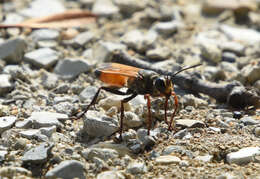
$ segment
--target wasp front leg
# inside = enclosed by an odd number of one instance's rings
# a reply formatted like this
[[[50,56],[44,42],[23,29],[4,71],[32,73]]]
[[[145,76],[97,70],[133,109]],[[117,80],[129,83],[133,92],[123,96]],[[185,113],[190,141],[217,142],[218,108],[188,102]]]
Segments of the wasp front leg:
[[[173,113],[171,117],[170,123],[168,125],[168,130],[172,130],[172,122],[173,124],[173,129],[175,127],[175,123],[173,123],[173,119],[176,114],[178,107],[178,98],[174,91],[173,91],[171,95],[174,97],[175,104],[175,108]]]
[[[150,95],[148,94],[147,93],[144,97],[147,101],[148,116],[148,124],[147,129],[148,127],[147,135],[150,135],[151,123],[152,123],[151,118],[151,104]]]

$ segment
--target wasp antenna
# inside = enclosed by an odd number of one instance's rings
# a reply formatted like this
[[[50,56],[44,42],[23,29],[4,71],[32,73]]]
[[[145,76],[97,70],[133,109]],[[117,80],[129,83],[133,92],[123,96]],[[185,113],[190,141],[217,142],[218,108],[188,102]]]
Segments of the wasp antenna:
[[[193,68],[203,65],[201,64],[198,64],[188,67],[182,69],[173,74],[172,77],[176,76],[178,74],[183,71]]]

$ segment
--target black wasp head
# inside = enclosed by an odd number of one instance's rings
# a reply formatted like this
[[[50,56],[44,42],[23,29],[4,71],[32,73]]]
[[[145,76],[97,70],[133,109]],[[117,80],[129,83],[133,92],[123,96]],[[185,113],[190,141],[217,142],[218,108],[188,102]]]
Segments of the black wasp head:
[[[172,91],[172,83],[170,79],[171,78],[165,77],[166,78],[162,77],[157,77],[159,78],[156,78],[155,82],[155,86],[158,91],[162,94],[168,96],[170,96]]]

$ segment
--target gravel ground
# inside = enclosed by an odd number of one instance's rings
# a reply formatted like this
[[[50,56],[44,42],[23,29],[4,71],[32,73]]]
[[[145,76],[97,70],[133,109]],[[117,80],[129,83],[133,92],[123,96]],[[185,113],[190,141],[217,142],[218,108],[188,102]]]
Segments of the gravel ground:
[[[17,23],[33,17],[41,17],[73,8],[87,9],[98,15],[97,23],[90,23],[84,27],[64,29],[41,29],[35,30],[14,28],[0,29],[0,166],[0,178],[94,178],[103,179],[112,178],[116,179],[141,178],[233,178],[260,178],[260,110],[236,110],[204,94],[194,95],[175,85],[175,91],[178,96],[180,105],[175,119],[175,127],[173,131],[168,131],[164,118],[164,98],[153,98],[152,103],[152,128],[150,136],[147,136],[147,110],[145,98],[140,95],[125,105],[124,133],[122,142],[115,141],[119,134],[111,135],[119,129],[120,97],[104,91],[100,93],[96,107],[91,107],[87,114],[76,120],[72,118],[89,104],[99,87],[103,85],[93,74],[94,69],[100,64],[111,61],[112,54],[116,51],[123,51],[152,65],[163,70],[176,71],[183,67],[200,63],[204,65],[182,73],[199,76],[202,80],[223,84],[237,80],[244,86],[260,90],[260,22],[260,2],[256,0],[230,1],[218,0],[214,1],[184,0],[173,1],[169,0],[121,0],[27,0],[25,1],[4,1],[0,4],[2,12],[0,18],[2,23]],[[174,103],[171,98],[168,117],[173,113]]]

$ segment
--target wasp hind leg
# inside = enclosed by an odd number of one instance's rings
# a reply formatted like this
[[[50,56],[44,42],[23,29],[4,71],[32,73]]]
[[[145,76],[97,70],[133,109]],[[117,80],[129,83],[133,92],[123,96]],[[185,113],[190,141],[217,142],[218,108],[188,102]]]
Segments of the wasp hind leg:
[[[121,107],[120,112],[121,110],[120,121],[120,127],[119,131],[120,135],[120,139],[118,140],[122,140],[123,125],[124,111],[124,103],[127,103],[128,102],[137,96],[136,92],[135,94],[134,92],[132,95],[128,97],[123,99],[121,102]]]
[[[105,87],[100,87],[94,96],[91,102],[84,111],[78,114],[77,117],[78,119],[82,117],[90,108],[91,106],[95,105],[96,101],[101,90],[104,90],[114,94],[121,95],[127,95],[132,94],[129,91],[123,92],[113,88]]]

